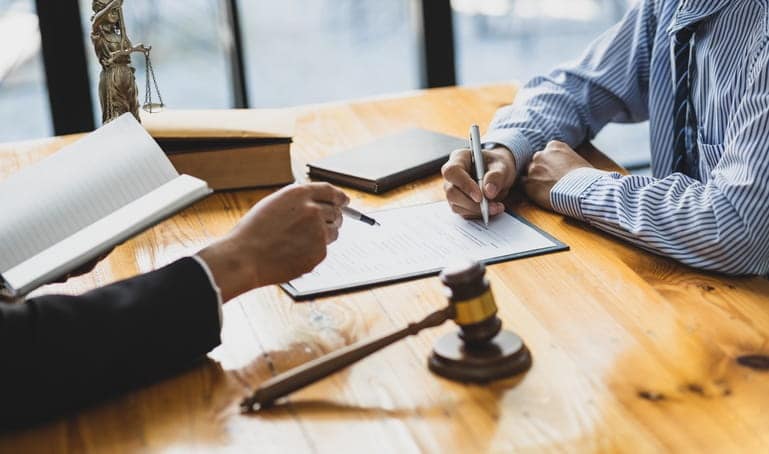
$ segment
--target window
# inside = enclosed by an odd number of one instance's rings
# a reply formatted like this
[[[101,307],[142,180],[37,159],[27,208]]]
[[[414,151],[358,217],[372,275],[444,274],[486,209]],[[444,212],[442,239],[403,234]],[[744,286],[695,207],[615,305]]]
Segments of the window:
[[[164,103],[171,108],[230,108],[236,98],[230,51],[231,37],[227,9],[231,1],[238,6],[248,100],[251,107],[278,107],[356,98],[420,88],[421,80],[421,2],[433,0],[287,0],[189,0],[182,2],[147,0],[129,0],[123,6],[127,32],[133,44],[152,45],[152,62]],[[634,0],[452,0],[457,78],[459,84],[473,85],[512,80],[523,82],[566,60],[577,58],[592,40],[622,16]],[[40,36],[32,0],[0,0],[0,141],[51,135],[52,131],[40,47]],[[635,166],[648,162],[648,126],[609,126],[596,138],[596,144],[624,166]],[[90,38],[91,0],[73,0],[79,2],[96,124],[101,124],[97,90],[100,70]],[[142,54],[132,54],[141,104],[146,94],[146,64]],[[69,107],[57,97],[60,111]]]
[[[222,42],[223,19],[218,0],[186,0],[182,2],[147,0],[130,0],[123,3],[127,34],[134,46],[141,43],[152,47],[151,60],[163,100],[167,106],[174,108],[229,108],[231,103],[229,64]],[[95,112],[98,117],[96,124],[102,124],[97,89],[101,69],[96,58],[90,37],[92,10],[92,0],[79,0],[82,17]],[[144,102],[146,78],[145,60],[143,54],[133,53],[132,64],[136,69],[136,77],[140,105]]]
[[[40,44],[40,37],[37,18],[32,0],[0,0],[0,141],[12,141],[52,135],[52,130]]]
[[[415,3],[411,0],[314,0],[250,1],[239,1],[250,105],[254,107],[296,105],[367,96],[413,89],[419,87],[419,62],[414,10]]]
[[[597,36],[621,18],[634,0],[452,0],[456,45],[457,77],[460,84],[479,84],[515,80],[523,84],[536,75],[545,74],[558,64],[578,58]],[[630,167],[641,167],[649,163],[648,123],[637,125],[608,125],[595,140],[596,146],[621,164]]]
[[[602,32],[621,18],[627,8],[627,0],[453,0],[458,80],[460,84],[476,84],[507,80],[516,80],[524,82],[536,75],[544,73],[559,63],[579,57],[590,43]]]

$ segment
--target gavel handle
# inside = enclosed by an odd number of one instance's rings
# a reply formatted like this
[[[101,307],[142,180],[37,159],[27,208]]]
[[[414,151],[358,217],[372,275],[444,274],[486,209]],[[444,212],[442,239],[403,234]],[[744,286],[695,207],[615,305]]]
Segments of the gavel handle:
[[[429,315],[419,322],[411,323],[406,327],[383,337],[360,342],[348,346],[315,359],[295,368],[280,374],[264,382],[251,396],[244,399],[240,405],[241,411],[246,412],[256,411],[269,406],[276,400],[332,374],[397,341],[410,335],[414,335],[426,328],[438,326],[453,316],[453,308],[449,306]]]

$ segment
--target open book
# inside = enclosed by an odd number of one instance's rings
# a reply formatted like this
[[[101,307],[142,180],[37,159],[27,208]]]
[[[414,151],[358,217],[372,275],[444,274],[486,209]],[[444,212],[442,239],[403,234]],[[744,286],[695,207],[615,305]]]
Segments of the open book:
[[[51,156],[14,174],[0,183],[0,295],[6,299],[17,298],[78,268],[95,259],[112,248],[208,195],[211,191],[205,181],[186,175],[179,175],[163,152],[141,125],[128,113]]]

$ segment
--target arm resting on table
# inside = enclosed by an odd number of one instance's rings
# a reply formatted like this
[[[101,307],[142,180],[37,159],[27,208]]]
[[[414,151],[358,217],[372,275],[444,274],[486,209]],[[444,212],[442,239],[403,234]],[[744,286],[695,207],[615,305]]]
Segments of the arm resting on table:
[[[761,68],[741,100],[727,128],[723,144],[700,144],[709,168],[702,182],[680,173],[674,173],[663,178],[603,172],[593,169],[577,169],[564,176],[551,190],[550,197],[553,208],[558,212],[580,219],[653,252],[668,256],[694,267],[733,274],[766,275],[769,271],[769,191],[769,157],[766,132],[769,128],[769,50],[765,50],[758,61],[756,68]]]
[[[220,343],[220,326],[217,296],[205,272],[193,258],[185,258],[153,272],[97,289],[80,296],[51,295],[34,298],[19,304],[0,304],[0,427],[14,426],[44,419],[70,411],[109,395],[146,383],[189,365]]]
[[[596,39],[577,63],[561,66],[546,76],[535,77],[518,92],[513,104],[498,110],[483,140],[485,144],[500,144],[511,150],[519,173],[525,172],[534,153],[545,148],[548,141],[557,140],[576,148],[579,144],[592,139],[608,122],[640,122],[649,118],[647,100],[649,83],[650,45],[654,38],[654,2],[644,0],[632,7],[620,22]]]

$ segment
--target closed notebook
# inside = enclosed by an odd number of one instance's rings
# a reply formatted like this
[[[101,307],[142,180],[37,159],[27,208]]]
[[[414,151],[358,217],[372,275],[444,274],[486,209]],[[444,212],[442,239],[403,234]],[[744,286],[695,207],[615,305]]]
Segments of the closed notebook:
[[[423,129],[409,129],[339,153],[309,164],[309,176],[314,179],[323,180],[373,193],[380,193],[429,175],[437,173],[442,165],[446,162],[451,151],[467,146],[467,140]]]

